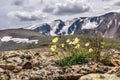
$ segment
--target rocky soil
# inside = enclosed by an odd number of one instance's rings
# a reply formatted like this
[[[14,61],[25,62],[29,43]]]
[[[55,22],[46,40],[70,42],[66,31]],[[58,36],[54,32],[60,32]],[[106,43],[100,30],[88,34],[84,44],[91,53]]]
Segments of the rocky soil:
[[[120,51],[115,49],[107,50],[103,50],[102,54],[106,53],[114,57],[113,58],[112,60],[102,60],[101,62],[97,63],[91,61],[83,65],[77,65],[62,67],[59,66],[55,63],[56,57],[57,56],[49,52],[45,52],[49,50],[46,50],[35,49],[33,50],[27,50],[9,51],[1,52],[0,55],[0,80],[120,80]]]

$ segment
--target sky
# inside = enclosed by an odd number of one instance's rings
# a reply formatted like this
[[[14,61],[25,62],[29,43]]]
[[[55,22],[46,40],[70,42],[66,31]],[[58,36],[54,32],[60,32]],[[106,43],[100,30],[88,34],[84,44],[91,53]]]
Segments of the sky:
[[[64,21],[66,20],[84,16],[85,17],[97,16],[110,12],[116,11],[120,11],[120,0],[0,0],[0,29],[1,29],[19,28],[29,26],[38,23],[45,23],[50,22],[57,19],[62,19]]]

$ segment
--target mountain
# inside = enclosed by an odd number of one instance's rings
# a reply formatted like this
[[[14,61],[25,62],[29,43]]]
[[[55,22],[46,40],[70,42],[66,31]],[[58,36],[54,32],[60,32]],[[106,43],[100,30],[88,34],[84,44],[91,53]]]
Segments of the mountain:
[[[71,20],[63,21],[59,19],[57,20],[52,21],[51,23],[35,24],[31,26],[26,27],[23,29],[28,29],[41,33],[45,35],[49,35],[53,36],[58,35],[66,35],[81,34],[97,35],[108,38],[113,38],[120,39],[120,13],[115,12],[111,12],[100,16],[90,17],[83,17],[75,18]]]

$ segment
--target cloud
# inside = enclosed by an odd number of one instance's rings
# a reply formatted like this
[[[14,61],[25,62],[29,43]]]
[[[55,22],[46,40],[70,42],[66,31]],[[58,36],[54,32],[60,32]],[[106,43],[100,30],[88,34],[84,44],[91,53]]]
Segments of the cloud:
[[[110,10],[110,6],[106,6],[105,5],[104,10]]]
[[[104,1],[113,1],[111,0],[101,0]]]
[[[18,6],[20,6],[24,4],[25,3],[21,0],[16,0],[11,4]]]
[[[28,12],[22,11],[24,12],[20,11],[13,11],[8,13],[8,16],[15,18],[17,18],[21,20],[22,21],[30,21],[43,20],[41,19],[46,18],[45,14],[44,16],[43,13],[39,10],[37,10],[32,12]]]
[[[87,12],[90,10],[90,6],[89,6],[81,1],[77,0],[68,0],[64,3],[56,3],[55,6],[47,5],[44,9],[43,7],[43,12],[47,12],[48,14],[48,12],[56,15],[69,15],[82,13]]]
[[[120,1],[115,3],[114,4],[114,5],[119,6],[120,6]]]
[[[30,8],[33,7],[37,7],[42,6],[39,4],[44,4],[44,1],[42,0],[34,0],[36,1],[32,0],[13,0],[12,3],[12,5],[24,7]]]
[[[43,10],[43,12],[52,13],[54,10],[54,8],[50,6],[46,5],[46,6]]]

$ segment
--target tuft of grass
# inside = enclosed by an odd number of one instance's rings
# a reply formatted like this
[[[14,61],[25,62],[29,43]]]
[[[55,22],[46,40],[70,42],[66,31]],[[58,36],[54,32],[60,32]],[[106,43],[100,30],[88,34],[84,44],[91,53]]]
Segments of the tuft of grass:
[[[105,55],[101,56],[101,59],[107,60],[111,60],[113,58],[109,55],[107,54],[103,54]]]
[[[79,52],[77,53],[73,54],[75,55],[65,57],[62,59],[58,61],[60,66],[65,67],[63,66],[68,66],[80,64],[85,64],[86,63],[86,59],[90,58],[89,57],[89,54],[88,54],[84,52]]]

